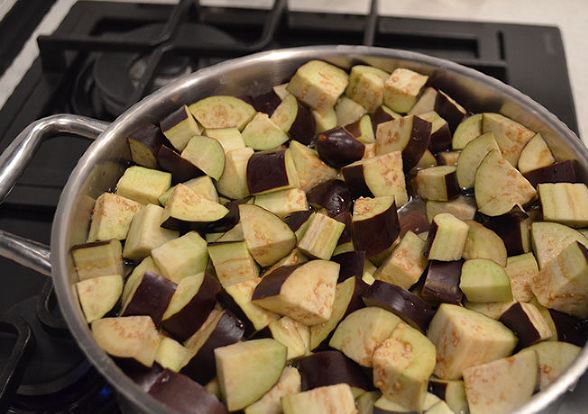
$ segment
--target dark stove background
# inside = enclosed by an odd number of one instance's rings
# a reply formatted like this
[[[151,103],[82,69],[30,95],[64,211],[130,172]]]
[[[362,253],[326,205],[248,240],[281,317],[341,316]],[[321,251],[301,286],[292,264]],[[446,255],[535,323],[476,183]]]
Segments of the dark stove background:
[[[38,38],[40,54],[0,112],[0,152],[4,149],[24,127],[36,119],[55,113],[67,112],[86,115],[110,121],[145,95],[181,75],[229,58],[268,49],[317,44],[362,44],[412,50],[452,60],[477,69],[510,84],[540,102],[577,132],[577,123],[561,35],[556,27],[384,17],[376,15],[377,1],[373,0],[369,15],[288,12],[286,0],[277,0],[271,10],[197,7],[193,0],[182,0],[177,6],[81,1],[75,4],[54,34]],[[116,412],[111,391],[87,364],[65,331],[48,328],[38,320],[37,306],[52,296],[45,278],[0,258],[0,280],[7,288],[0,290],[0,313],[25,316],[39,338],[36,351],[51,353],[55,342],[73,357],[60,359],[58,351],[52,368],[35,363],[36,354],[24,382],[34,377],[34,370],[42,371],[46,378],[35,378],[37,382],[56,380],[62,390],[40,398],[21,397],[12,404],[30,408],[21,412]],[[37,240],[48,243],[52,218],[61,190],[77,161],[89,144],[86,140],[69,137],[57,137],[44,143],[4,205],[0,207],[0,228]],[[0,63],[11,61],[54,0],[19,0],[8,18],[0,22],[0,38],[10,40],[0,46]],[[0,320],[0,362],[4,361],[15,341],[15,334],[5,333]],[[76,376],[73,386],[66,386]],[[1,64],[0,74],[7,65]]]

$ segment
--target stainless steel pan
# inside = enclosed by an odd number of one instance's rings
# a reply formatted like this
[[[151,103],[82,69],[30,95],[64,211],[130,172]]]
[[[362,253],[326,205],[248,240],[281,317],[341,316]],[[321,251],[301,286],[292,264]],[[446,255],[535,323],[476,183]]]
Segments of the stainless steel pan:
[[[101,193],[113,187],[130,157],[126,137],[135,128],[146,122],[157,122],[180,105],[188,104],[211,94],[227,94],[242,95],[263,92],[291,76],[298,66],[311,59],[322,59],[345,68],[354,64],[365,63],[390,71],[399,66],[413,69],[431,76],[434,84],[443,89],[473,112],[486,111],[498,111],[541,133],[558,159],[576,159],[581,167],[581,178],[585,183],[588,170],[588,151],[576,135],[543,107],[518,91],[494,79],[473,70],[448,61],[406,51],[360,46],[317,46],[265,52],[224,62],[189,75],[157,91],[132,107],[110,125],[85,117],[69,115],[56,115],[34,122],[22,132],[0,157],[0,202],[4,200],[42,140],[58,133],[69,133],[95,139],[73,171],[61,196],[52,229],[51,248],[5,232],[0,232],[0,254],[52,277],[61,310],[73,335],[89,359],[135,410],[148,413],[162,413],[170,411],[139,389],[95,343],[86,324],[73,288],[76,278],[69,252],[72,246],[85,241],[94,200]],[[523,414],[555,412],[564,394],[572,387],[588,366],[588,345],[566,373],[547,389],[538,394],[517,413]]]

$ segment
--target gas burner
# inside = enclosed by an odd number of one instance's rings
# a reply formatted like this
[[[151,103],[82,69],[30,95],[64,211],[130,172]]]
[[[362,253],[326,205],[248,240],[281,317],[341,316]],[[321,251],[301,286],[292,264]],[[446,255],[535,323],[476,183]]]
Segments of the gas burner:
[[[126,110],[131,103],[127,101],[132,96],[145,74],[150,56],[136,53],[112,52],[96,54],[87,61],[77,77],[74,84],[72,98],[70,103],[74,112],[85,115],[111,120]],[[200,68],[205,67],[222,60],[211,58],[194,58],[186,56],[180,56],[169,53],[162,61],[147,93],[151,93],[165,85]],[[210,26],[199,24],[191,24],[181,29],[188,32],[196,43],[200,38],[221,43],[234,41],[232,37],[221,31]],[[156,38],[163,29],[164,24],[150,24],[125,33],[121,36],[129,40]]]

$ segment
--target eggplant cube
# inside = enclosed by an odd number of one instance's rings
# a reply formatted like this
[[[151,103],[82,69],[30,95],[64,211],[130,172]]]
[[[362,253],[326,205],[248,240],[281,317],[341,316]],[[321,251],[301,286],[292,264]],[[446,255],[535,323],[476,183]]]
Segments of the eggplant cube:
[[[171,187],[171,183],[172,177],[170,173],[142,167],[138,166],[133,166],[126,169],[123,175],[119,180],[116,187],[116,194],[135,201],[142,204],[158,204],[160,196]]]
[[[503,324],[516,333],[519,339],[519,346],[525,348],[538,342],[544,340],[549,339],[554,333],[537,307],[530,303],[514,303],[501,315],[500,320]]]
[[[510,281],[503,267],[488,259],[472,259],[465,261],[462,268],[460,286],[468,301],[475,302],[504,302],[512,300],[512,295]]]
[[[582,348],[569,343],[554,341],[545,341],[527,348],[527,350],[536,352],[538,358],[539,370],[539,389],[542,390],[546,388],[568,369],[580,353]]]
[[[367,257],[372,257],[384,252],[391,247],[398,236],[400,230],[394,197],[377,197],[375,198],[360,198],[355,202],[352,220],[352,232],[353,244],[356,250],[365,251]]]
[[[518,162],[518,168],[520,172],[524,174],[531,171],[550,166],[556,162],[551,151],[541,135],[538,132],[525,146],[521,152]]]
[[[96,200],[94,207],[90,229],[88,237],[88,242],[100,240],[109,240],[113,239],[122,240],[126,239],[133,216],[142,208],[141,204],[116,194],[108,193],[102,193]]]
[[[287,347],[287,360],[290,360],[304,356],[309,352],[310,338],[310,332],[309,327],[301,323],[286,316],[269,323],[268,327],[273,338],[282,344]]]
[[[464,119],[460,123],[455,130],[453,134],[452,141],[452,148],[455,150],[464,149],[467,144],[474,139],[482,135],[482,122],[483,114],[475,114]]]
[[[320,413],[357,414],[357,411],[352,391],[349,385],[345,384],[338,384],[317,388],[297,394],[284,397],[282,401],[282,406],[284,414],[299,414]]]
[[[336,178],[337,174],[337,170],[329,166],[322,161],[314,150],[296,141],[291,141],[288,151],[289,152],[295,167],[295,171],[299,181],[298,187],[305,191],[308,191],[317,185],[325,181]]]
[[[346,72],[337,67],[322,61],[313,60],[299,67],[287,86],[287,90],[298,99],[307,105],[314,109],[321,110],[328,108],[334,107],[338,99],[343,93],[347,87],[348,83],[348,76]]]
[[[128,259],[137,260],[142,259],[149,255],[152,250],[173,239],[178,237],[179,233],[175,231],[161,228],[160,225],[164,210],[159,206],[152,204],[148,204],[141,209],[138,213],[136,213],[131,224],[123,252],[123,256]]]
[[[256,278],[254,279],[250,279],[225,287],[225,291],[231,296],[233,300],[239,307],[248,320],[250,321],[256,331],[262,330],[274,320],[278,319],[279,315],[276,314],[256,305],[252,301],[252,297],[256,288],[262,279],[260,278]]]
[[[581,318],[588,318],[588,251],[585,246],[578,242],[574,242],[562,250],[558,256],[547,263],[533,279],[532,284],[532,290],[541,305]]]
[[[242,133],[243,139],[247,146],[256,150],[266,150],[275,148],[288,141],[288,135],[265,114],[258,112],[255,116],[246,126]]]
[[[74,246],[71,251],[76,270],[79,280],[85,280],[101,276],[118,275],[123,275],[122,247],[120,241],[116,240],[109,240],[111,241],[95,242]]]
[[[415,104],[418,96],[428,80],[428,76],[422,75],[409,69],[397,68],[392,73],[385,83],[383,100],[385,105],[394,111],[400,113],[406,113],[410,111]]]
[[[399,286],[407,290],[418,281],[427,264],[427,260],[423,253],[427,243],[410,230],[405,235],[389,257],[378,269],[374,275],[375,279],[382,280]]]
[[[430,261],[424,284],[421,291],[421,297],[430,302],[443,302],[456,304],[460,304],[463,298],[463,293],[459,287],[460,280],[463,261],[450,261],[446,262],[438,261]]]
[[[268,310],[291,318],[307,325],[313,325],[328,321],[331,316],[335,297],[336,286],[339,270],[339,264],[323,260],[313,260],[297,266],[287,266],[279,268],[264,277],[255,290],[252,299],[253,303]]]
[[[220,282],[225,289],[231,286],[248,280],[257,279],[259,275],[259,271],[257,265],[250,254],[248,250],[245,242],[230,242],[226,243],[219,243],[208,245],[208,251],[216,272],[218,278]]]
[[[245,409],[243,414],[264,414],[281,413],[282,411],[281,399],[289,395],[294,395],[300,393],[301,389],[301,378],[300,374],[296,368],[287,366],[284,369],[280,378],[274,387],[269,391],[259,400]]]
[[[257,194],[281,190],[295,187],[299,184],[295,166],[290,151],[281,149],[282,150],[257,152],[250,157],[247,164],[247,183],[249,190],[252,194]]]
[[[460,378],[464,369],[489,362],[510,355],[517,343],[517,339],[513,333],[502,324],[476,312],[452,304],[441,304],[430,325],[427,336],[436,347],[437,351],[437,362],[434,373],[438,378],[451,380]]]
[[[583,227],[588,225],[588,187],[582,183],[546,183],[538,185],[538,190],[543,212],[544,220],[559,222],[574,227]]]
[[[194,178],[183,183],[182,184],[198,194],[203,197],[211,201],[219,203],[218,192],[217,194],[216,188],[211,178],[205,175],[200,177]],[[159,199],[160,204],[165,207],[173,191],[175,190],[176,186],[174,186],[164,193]]]
[[[139,165],[148,168],[157,168],[157,154],[164,141],[162,134],[159,128],[151,124],[148,124],[131,133],[127,140],[128,140],[132,161]]]
[[[160,122],[160,129],[168,140],[177,151],[183,151],[185,147],[191,138],[196,135],[200,135],[201,131],[200,127],[186,105],[184,105],[169,115]]]
[[[196,119],[205,129],[218,128],[237,128],[241,131],[257,111],[252,106],[238,98],[230,96],[210,96],[190,105],[189,109]]]
[[[176,289],[176,283],[157,274],[150,272],[145,272],[135,284],[133,289],[127,297],[120,315],[125,316],[146,315],[150,316],[154,323],[158,326],[166,309],[169,305]]]
[[[204,133],[205,136],[216,139],[220,143],[224,150],[226,154],[233,150],[245,148],[245,143],[242,135],[238,128],[220,128],[218,129],[206,129]]]
[[[246,147],[233,150],[226,152],[226,161],[223,173],[217,183],[218,192],[230,198],[237,199],[245,198],[250,194],[247,182],[247,167],[249,160],[254,153],[253,149]]]
[[[417,411],[422,411],[429,378],[435,367],[436,354],[435,347],[428,338],[415,329],[403,323],[398,323],[391,336],[382,343],[375,351],[373,357],[373,371],[374,383],[383,393],[386,398],[407,408]]]
[[[190,140],[182,152],[181,157],[185,159],[209,176],[217,180],[219,180],[223,173],[225,166],[225,154],[222,146],[216,139],[203,136],[193,136]]]
[[[161,274],[161,272],[151,257],[152,256],[147,256],[135,267],[127,278],[125,284],[122,294],[122,302],[125,303],[130,293],[134,290],[134,286],[142,277],[145,272],[149,271],[157,274]]]
[[[177,283],[186,276],[192,275],[205,271],[208,261],[207,242],[196,232],[189,232],[183,236],[169,241],[155,248],[151,252],[151,256],[165,277]]]
[[[346,225],[321,213],[316,213],[311,217],[307,228],[302,237],[298,242],[298,249],[308,256],[325,260],[329,260]]]
[[[517,165],[520,155],[526,145],[535,135],[535,133],[522,125],[498,113],[484,113],[482,120],[482,133],[492,132],[493,133],[500,148],[503,157],[513,166]]]
[[[117,274],[97,277],[80,281],[76,283],[76,289],[81,306],[88,323],[101,318],[111,310],[117,304],[123,289],[123,281],[122,276]]]
[[[532,243],[534,252],[540,269],[543,269],[551,260],[555,258],[567,247],[574,242],[578,242],[588,247],[588,239],[576,230],[562,224],[549,222],[539,222],[537,221],[532,223],[531,227]]]
[[[384,85],[389,76],[387,72],[374,67],[363,65],[356,65],[351,70],[349,78],[349,84],[345,92],[347,96],[365,108],[370,113],[374,112],[383,104],[384,89]]]
[[[427,244],[425,251],[429,260],[448,261],[452,261],[461,259],[469,231],[469,226],[449,213],[442,213],[435,216],[430,230],[428,235]]]
[[[300,189],[295,188],[273,192],[256,196],[255,199],[254,204],[262,207],[270,211],[280,217],[285,217],[296,212],[308,210],[308,204],[306,194]]]
[[[350,124],[359,120],[362,116],[366,114],[367,110],[363,106],[351,99],[343,95],[337,102],[335,109],[337,120],[337,126],[344,126]]]
[[[504,243],[500,237],[495,233],[481,224],[471,220],[467,222],[469,230],[464,248],[463,255],[463,259],[489,259],[501,266],[506,266],[507,258],[507,251]]]
[[[220,204],[210,200],[202,196],[187,186],[182,184],[176,185],[167,202],[161,218],[161,226],[165,228],[176,229],[196,227],[204,223],[210,223],[221,219],[229,213],[228,209]]]
[[[171,338],[167,337],[163,337],[159,345],[155,359],[155,362],[162,366],[165,369],[169,369],[170,371],[177,372],[181,369],[183,362],[188,355],[188,350],[178,342]]]
[[[457,165],[456,175],[459,186],[465,189],[472,188],[474,184],[476,172],[481,163],[487,154],[493,150],[500,151],[499,147],[494,137],[493,133],[487,133],[471,140],[463,149],[459,157]]]
[[[505,270],[510,280],[513,299],[520,302],[528,302],[532,300],[534,296],[532,290],[531,285],[535,275],[539,272],[538,265],[533,253],[527,253],[522,255],[508,257]]]
[[[416,190],[419,196],[426,200],[441,201],[446,201],[458,195],[460,191],[457,183],[456,174],[456,167],[452,166],[437,166],[424,169],[418,171],[415,182],[416,184]]]

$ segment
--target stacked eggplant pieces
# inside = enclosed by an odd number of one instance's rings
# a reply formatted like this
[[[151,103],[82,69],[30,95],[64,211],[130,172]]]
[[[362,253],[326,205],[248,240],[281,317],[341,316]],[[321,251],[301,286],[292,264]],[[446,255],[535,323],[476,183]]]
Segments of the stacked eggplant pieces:
[[[586,341],[584,320],[588,317],[588,202],[587,185],[576,182],[574,161],[556,160],[543,136],[499,113],[472,114],[423,75],[402,67],[389,72],[365,65],[353,66],[349,72],[319,60],[302,65],[288,82],[254,97],[211,96],[180,108],[156,125],[144,125],[128,137],[133,163],[121,177],[114,191],[102,194],[96,201],[87,242],[71,249],[79,280],[76,287],[82,309],[97,342],[144,390],[181,413],[311,414],[328,413],[346,414],[447,413],[496,414],[512,412],[554,381],[573,361]]]

